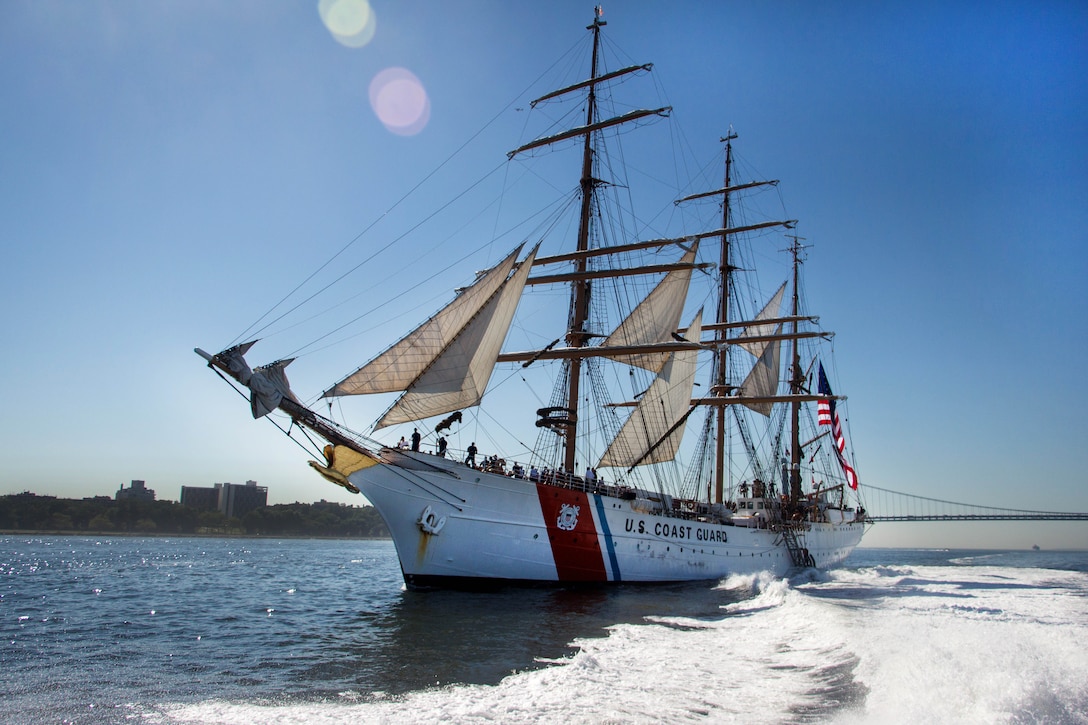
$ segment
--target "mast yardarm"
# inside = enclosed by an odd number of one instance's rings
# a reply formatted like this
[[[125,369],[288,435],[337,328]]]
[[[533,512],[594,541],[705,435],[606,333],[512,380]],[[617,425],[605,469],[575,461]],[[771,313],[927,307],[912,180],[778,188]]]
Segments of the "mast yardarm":
[[[577,90],[631,73],[639,71],[651,71],[654,64],[650,63],[625,68],[577,83],[549,93],[531,102],[529,107],[534,107],[539,103],[565,94],[572,91]]]
[[[671,245],[685,245],[698,240],[725,235],[742,233],[781,226],[787,229],[793,229],[798,220],[784,220],[782,221],[772,221],[730,228],[721,228],[680,237],[656,239],[621,245],[616,245],[583,251],[537,258],[534,262],[534,266],[553,264],[576,260],[582,258],[612,255],[621,253]]]
[[[582,136],[589,137],[593,132],[652,115],[667,117],[671,111],[671,106],[651,110],[645,109],[633,111],[623,115],[595,123],[588,123],[584,126],[575,128],[552,136],[541,138],[520,147],[508,153],[508,158],[512,158],[519,153],[536,148],[548,145],[571,138]]]
[[[731,186],[711,191],[699,193],[687,196],[675,201],[674,204],[678,205],[683,202],[727,194],[733,192],[763,186],[777,186],[780,180],[771,180],[769,181],[755,181],[743,184]]]

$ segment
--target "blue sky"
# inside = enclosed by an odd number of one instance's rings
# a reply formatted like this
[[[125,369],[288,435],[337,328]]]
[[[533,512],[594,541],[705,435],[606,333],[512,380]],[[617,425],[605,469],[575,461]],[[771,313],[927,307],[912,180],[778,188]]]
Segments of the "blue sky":
[[[331,35],[313,2],[48,2],[0,3],[0,297],[2,308],[0,494],[25,490],[70,497],[110,494],[133,478],[143,479],[163,498],[177,499],[181,486],[253,479],[269,487],[272,501],[358,500],[312,476],[303,453],[268,425],[251,422],[243,403],[210,374],[191,349],[223,347],[490,121],[488,133],[473,141],[472,175],[496,167],[523,134],[516,100],[585,34],[592,2],[372,2],[377,28],[369,44],[349,48]],[[819,313],[837,336],[838,381],[850,398],[851,436],[863,482],[926,496],[1012,507],[1088,511],[1088,487],[1080,460],[1088,433],[1079,367],[1088,349],[1088,8],[1077,2],[699,3],[615,2],[604,5],[608,41],[638,62],[651,62],[685,135],[712,153],[729,123],[741,133],[740,152],[764,174],[780,179],[786,207],[819,246],[807,268],[809,288],[824,290]],[[866,544],[1088,547],[1088,523],[995,525],[887,525],[873,529]],[[426,90],[430,116],[418,134],[392,133],[376,116],[367,94],[372,79],[392,66],[410,70]],[[290,370],[295,389],[313,395],[345,369],[342,361],[328,369]]]

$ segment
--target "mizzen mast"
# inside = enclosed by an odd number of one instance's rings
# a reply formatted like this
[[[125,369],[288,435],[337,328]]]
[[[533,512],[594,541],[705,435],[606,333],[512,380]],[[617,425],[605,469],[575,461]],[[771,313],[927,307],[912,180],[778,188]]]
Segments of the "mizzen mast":
[[[802,485],[800,468],[802,452],[800,442],[800,399],[794,397],[790,406],[791,422],[791,435],[789,481],[791,502],[795,503],[802,498]],[[799,297],[799,276],[800,254],[804,248],[800,243],[803,239],[793,235],[790,249],[793,259],[793,272],[792,315],[794,320],[791,324],[794,335],[798,333]],[[800,396],[803,392],[804,374],[801,368],[798,338],[795,336],[792,341],[790,392],[794,396]]]

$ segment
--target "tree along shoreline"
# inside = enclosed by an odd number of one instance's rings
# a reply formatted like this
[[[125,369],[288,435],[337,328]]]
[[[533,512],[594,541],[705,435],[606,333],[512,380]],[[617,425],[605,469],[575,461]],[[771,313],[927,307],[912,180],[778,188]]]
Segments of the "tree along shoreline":
[[[0,533],[7,535],[82,535],[252,537],[271,538],[372,539],[389,538],[388,529],[373,506],[348,506],[329,502],[281,504],[254,509],[241,518],[227,517],[219,511],[203,511],[171,501],[114,500],[105,498],[87,499],[64,499],[24,493],[0,497]]]

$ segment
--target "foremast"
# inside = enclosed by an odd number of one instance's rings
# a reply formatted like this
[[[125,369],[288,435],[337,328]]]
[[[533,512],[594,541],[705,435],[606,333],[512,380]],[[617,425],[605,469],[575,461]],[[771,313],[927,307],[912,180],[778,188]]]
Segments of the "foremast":
[[[574,261],[579,277],[572,281],[570,318],[566,338],[568,346],[578,348],[586,346],[586,328],[589,310],[588,304],[590,280],[583,277],[588,265],[587,256],[581,255]],[[580,184],[581,204],[576,251],[585,253],[589,247],[589,230],[595,184],[592,172],[593,162],[592,132],[584,135]],[[575,464],[581,368],[581,361],[575,357],[568,362],[568,372],[567,406],[570,421],[564,433],[564,468],[568,471],[575,471]],[[601,26],[605,24],[601,19],[600,7],[595,8],[593,23],[586,27],[594,34],[586,112],[586,127],[591,127],[596,117],[596,81],[598,74],[598,64]]]
[[[572,260],[575,268],[570,276],[571,295],[567,329],[565,336],[567,346],[566,369],[565,418],[552,420],[552,424],[561,424],[564,449],[563,465],[566,471],[574,471],[576,462],[582,360],[586,357],[579,353],[587,347],[590,335],[586,325],[589,318],[592,273],[589,269],[591,225],[596,187],[603,182],[594,176],[594,135],[601,130],[652,115],[667,115],[672,109],[667,107],[650,110],[639,110],[598,122],[596,88],[599,83],[633,72],[651,69],[650,65],[633,66],[601,75],[599,69],[601,28],[608,23],[601,19],[602,9],[596,6],[593,21],[587,28],[593,33],[590,75],[588,79],[545,95],[533,101],[532,106],[575,90],[587,89],[585,125],[553,136],[538,139],[516,149],[507,155],[511,158],[519,153],[571,138],[582,137],[582,157],[580,183],[581,204],[575,253]],[[529,282],[538,284],[556,280],[536,279]],[[538,260],[539,265],[553,260]]]

